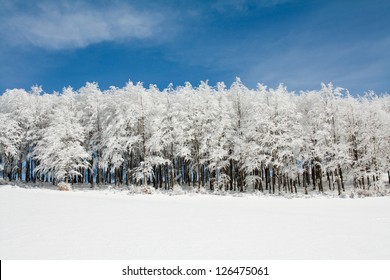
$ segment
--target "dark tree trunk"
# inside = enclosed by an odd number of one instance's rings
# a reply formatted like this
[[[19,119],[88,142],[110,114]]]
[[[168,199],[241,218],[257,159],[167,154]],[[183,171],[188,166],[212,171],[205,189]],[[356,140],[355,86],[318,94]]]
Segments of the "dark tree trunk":
[[[166,191],[169,187],[168,182],[168,173],[169,169],[167,161],[165,164],[164,173],[164,181],[165,189]]]
[[[259,189],[262,193],[264,191],[263,186],[263,176],[262,172],[263,173],[262,169],[258,172],[260,172],[259,176],[260,174],[259,185]]]
[[[242,190],[242,179],[240,175],[241,175],[241,171],[240,173],[238,163],[236,163],[235,170],[237,183],[237,190],[240,191]]]
[[[191,171],[190,164],[188,162],[186,163],[185,164],[186,178],[187,182],[186,182],[189,188],[191,185]]]
[[[29,182],[30,180],[30,159],[28,158],[26,158],[26,169],[25,178],[26,182]]]
[[[341,184],[340,180],[341,181],[339,177],[339,170],[337,169],[335,170],[336,182],[338,191],[338,195],[341,195]]]
[[[34,184],[36,183],[36,179],[37,173],[36,171],[34,175],[34,171],[32,174],[32,179]],[[34,159],[33,162],[34,168],[36,166],[36,162]]]
[[[197,175],[196,179],[198,184],[198,189],[200,189],[201,179],[202,174],[200,162],[199,157],[197,160]]]
[[[274,195],[275,191],[276,177],[275,171],[274,173],[273,171],[272,178],[272,192]]]
[[[390,185],[390,169],[388,172],[388,181]]]
[[[334,183],[334,173],[335,172],[331,171],[331,175],[332,181],[331,179],[332,183],[332,190],[333,192],[335,188]]]
[[[173,189],[175,182],[175,160],[173,152],[173,145],[171,145],[171,188]]]
[[[181,184],[183,178],[182,173],[182,159],[179,157],[178,156],[177,163],[178,161],[177,176],[177,183],[180,184]]]
[[[321,164],[317,164],[317,176],[318,184],[318,188],[320,192],[323,192],[323,188],[322,175],[322,169],[320,165]]]
[[[241,188],[240,190],[241,192],[246,191],[246,174],[244,170],[242,170],[241,173],[240,177],[241,179]]]
[[[23,155],[21,152],[20,157],[18,163],[18,180],[21,181],[22,181],[22,175],[23,169],[22,165],[23,161]]]
[[[233,161],[234,160],[230,159],[229,171],[230,181],[229,183],[230,187],[230,191],[234,190],[233,189],[234,176],[233,173]]]
[[[305,174],[306,174],[305,178],[307,186],[310,186],[310,169],[308,165],[306,165],[306,170]]]
[[[159,186],[160,190],[162,188],[163,180],[163,165],[159,165]]]
[[[343,177],[342,171],[340,165],[339,167],[339,173],[341,181],[341,183],[342,191],[345,192],[344,182]]]
[[[312,168],[311,172],[312,174],[311,173],[312,176],[313,190],[316,190],[316,172],[315,165],[313,165]]]

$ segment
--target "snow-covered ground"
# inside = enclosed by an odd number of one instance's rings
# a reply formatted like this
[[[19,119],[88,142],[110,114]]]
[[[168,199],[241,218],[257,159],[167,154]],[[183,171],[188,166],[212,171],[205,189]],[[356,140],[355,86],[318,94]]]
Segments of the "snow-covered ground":
[[[111,191],[85,191],[79,190],[66,192],[44,189],[28,189],[12,186],[0,186],[0,259],[7,259],[390,259],[390,197],[354,198],[334,198],[318,197],[289,199],[280,197],[242,196],[243,197],[189,194],[183,195],[129,195],[125,192],[115,193]]]

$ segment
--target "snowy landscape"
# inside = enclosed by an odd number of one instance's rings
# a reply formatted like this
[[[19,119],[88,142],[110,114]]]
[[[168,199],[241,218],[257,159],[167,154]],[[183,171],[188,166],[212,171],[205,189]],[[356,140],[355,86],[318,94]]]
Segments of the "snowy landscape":
[[[0,186],[0,259],[7,259],[330,259],[390,259],[390,196],[369,198],[334,198],[323,196],[300,197],[289,199],[282,197],[255,195],[219,195],[188,193],[178,194],[129,195],[128,191],[77,189],[70,192],[61,192],[56,190],[33,188],[27,189],[15,186]]]
[[[269,89],[260,83],[256,89],[249,89],[238,78],[229,88],[220,82],[214,87],[203,81],[197,88],[188,83],[183,86],[159,90],[156,86],[144,87],[142,83],[129,83],[124,87],[101,91],[96,83],[88,83],[77,91],[69,87],[58,93],[46,94],[39,86],[27,91],[21,89],[7,90],[0,98],[0,175],[0,258],[6,259],[390,259],[390,172],[390,95],[369,92],[363,97],[353,97],[345,89],[323,84],[319,90],[296,93],[288,91],[284,85]]]
[[[269,273],[276,279],[282,270],[294,279],[310,271],[310,279],[335,278],[374,278],[390,264],[390,36],[390,1],[286,0],[114,0],[42,0],[36,1],[0,0],[0,260],[152,260],[151,266],[164,265],[155,260],[200,260],[206,265],[213,264],[202,260],[228,260],[217,265],[225,265],[242,260],[255,260],[251,264],[265,266],[266,260],[285,260],[296,269],[294,273],[275,262]],[[80,270],[69,268],[64,261],[51,271],[45,263],[33,275],[26,265],[11,261],[10,277],[46,280],[55,277],[79,279],[81,268],[90,276],[86,262],[76,262]],[[385,260],[380,271],[366,265],[369,261],[337,262],[343,274],[326,261],[313,266],[308,262],[293,262],[289,260]],[[114,270],[108,275],[92,267],[99,279],[121,277],[122,264],[111,262]],[[74,273],[69,277],[61,273],[66,270]],[[100,261],[99,268],[111,269]],[[20,277],[22,268],[28,276]],[[50,278],[40,278],[43,271]],[[125,268],[137,263],[128,261]]]

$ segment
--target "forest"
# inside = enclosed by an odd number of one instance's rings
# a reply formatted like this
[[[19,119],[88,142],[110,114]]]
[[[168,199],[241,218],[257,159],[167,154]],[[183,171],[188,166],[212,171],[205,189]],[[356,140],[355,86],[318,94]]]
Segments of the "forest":
[[[354,96],[345,89],[322,83],[318,90],[291,92],[282,84],[275,88],[269,88],[261,83],[254,89],[247,88],[238,77],[228,88],[222,81],[214,86],[202,81],[196,88],[189,83],[174,88],[172,84],[162,90],[153,84],[146,88],[141,82],[135,83],[129,81],[123,88],[111,87],[107,90],[101,90],[97,83],[89,83],[77,90],[67,86],[61,92],[45,93],[39,86],[34,86],[28,91],[21,89],[6,90],[0,97],[0,176],[9,181],[83,184],[92,188],[99,185],[136,186],[143,190],[158,189],[170,190],[178,186],[215,191],[282,193],[335,191],[339,194],[344,193],[347,182],[355,189],[378,189],[382,187],[380,177],[386,173],[390,184],[390,94],[378,95],[369,91],[363,96]]]

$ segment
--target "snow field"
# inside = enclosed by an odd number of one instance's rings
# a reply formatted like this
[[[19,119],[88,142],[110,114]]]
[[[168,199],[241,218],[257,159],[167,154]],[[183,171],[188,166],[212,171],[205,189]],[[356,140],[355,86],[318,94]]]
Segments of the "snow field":
[[[116,193],[109,191],[77,191],[64,192],[42,189],[27,189],[9,186],[0,186],[0,259],[7,259],[390,259],[390,197],[384,197],[349,199],[317,197],[306,199],[291,199],[272,197],[245,196],[241,197],[206,195],[128,195],[124,192]]]

